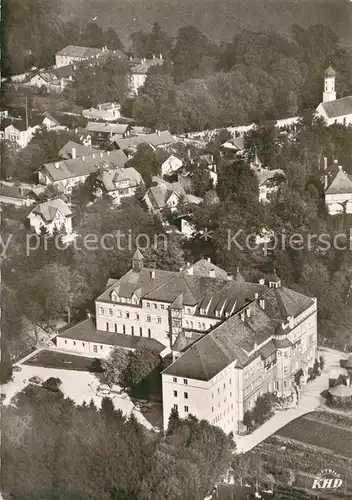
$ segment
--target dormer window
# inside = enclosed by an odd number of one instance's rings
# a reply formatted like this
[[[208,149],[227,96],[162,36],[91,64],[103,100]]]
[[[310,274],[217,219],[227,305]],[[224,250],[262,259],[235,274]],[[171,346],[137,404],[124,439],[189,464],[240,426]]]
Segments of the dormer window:
[[[200,314],[205,315],[206,314],[206,310],[204,309],[200,309]]]
[[[216,317],[221,317],[221,312],[222,311],[216,310]]]
[[[191,308],[187,307],[186,309],[186,313],[191,314]]]

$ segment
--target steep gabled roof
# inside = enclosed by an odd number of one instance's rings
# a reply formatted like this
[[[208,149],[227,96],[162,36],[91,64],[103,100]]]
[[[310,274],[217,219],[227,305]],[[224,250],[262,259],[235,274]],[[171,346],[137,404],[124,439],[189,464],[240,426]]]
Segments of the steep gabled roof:
[[[53,221],[58,211],[65,217],[73,215],[69,207],[62,199],[58,198],[58,199],[48,201],[40,204],[34,208],[28,216],[29,218],[33,214],[41,216],[43,220],[47,223]]]
[[[332,119],[348,115],[352,115],[352,96],[348,96],[328,102],[322,102],[320,105],[326,114],[328,118]]]
[[[341,169],[340,168],[335,177],[327,189],[326,188],[325,194],[339,194],[352,193],[352,176],[348,174]]]

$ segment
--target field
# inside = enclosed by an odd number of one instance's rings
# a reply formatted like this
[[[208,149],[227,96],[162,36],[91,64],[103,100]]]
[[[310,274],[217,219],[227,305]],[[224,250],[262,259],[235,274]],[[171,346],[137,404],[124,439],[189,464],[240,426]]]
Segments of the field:
[[[148,30],[155,21],[159,22],[169,33],[175,34],[180,26],[193,25],[200,29],[211,38],[218,41],[232,39],[234,35],[244,29],[260,31],[276,29],[281,32],[286,33],[290,31],[292,24],[299,24],[305,26],[316,24],[325,24],[334,29],[342,39],[347,39],[348,31],[347,0],[197,0],[127,0],[120,2],[113,0],[63,0],[63,13],[68,18],[78,17],[82,24],[90,21],[93,17],[97,17],[97,22],[103,27],[113,26],[125,42],[131,33],[141,30]]]
[[[100,364],[97,359],[57,352],[53,351],[43,350],[27,360],[24,364],[49,368],[56,368],[70,370],[97,372],[101,372]]]
[[[312,420],[304,416],[290,423],[284,427],[277,433],[279,436],[294,439],[312,445],[330,450],[335,453],[352,459],[352,427],[340,426],[322,419],[318,420]]]

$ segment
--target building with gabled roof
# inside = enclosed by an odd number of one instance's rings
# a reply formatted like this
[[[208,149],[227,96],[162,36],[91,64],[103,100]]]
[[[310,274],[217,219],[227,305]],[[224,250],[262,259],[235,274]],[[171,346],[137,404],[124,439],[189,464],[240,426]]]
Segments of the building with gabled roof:
[[[118,151],[107,152],[97,151],[90,156],[84,156],[72,158],[46,164],[40,169],[38,174],[39,182],[47,186],[52,185],[61,191],[74,186],[85,181],[91,174],[104,167],[120,168],[125,165],[127,158],[123,151],[117,150]]]
[[[138,171],[132,167],[122,167],[116,169],[116,168],[104,170],[95,180],[95,193],[98,197],[106,194],[111,197],[114,203],[118,205],[123,199],[134,196],[138,187],[144,185],[143,179]]]
[[[72,233],[72,213],[70,208],[62,199],[58,198],[37,205],[30,213],[27,218],[28,218],[30,226],[34,229],[37,234],[41,234],[41,230],[45,229],[48,234],[52,234],[55,229],[59,231],[63,229],[65,233],[70,234]]]
[[[306,378],[315,361],[317,342],[317,307],[316,300],[284,287],[275,272],[262,278],[259,283],[248,282],[240,272],[233,277],[207,259],[203,259],[178,271],[167,271],[144,266],[143,254],[138,249],[133,256],[131,269],[119,279],[110,279],[104,291],[96,300],[96,325],[91,325],[88,331],[76,335],[74,328],[69,334],[58,334],[57,341],[61,348],[72,349],[72,342],[76,351],[87,349],[85,342],[95,345],[102,344],[102,348],[96,347],[95,354],[104,349],[103,338],[110,346],[117,345],[122,346],[122,338],[127,347],[138,339],[154,340],[173,353],[173,362],[162,372],[164,426],[166,430],[170,413],[174,407],[182,418],[190,414],[218,426],[226,433],[239,433],[243,427],[244,413],[253,407],[258,396],[268,391],[287,396],[294,391],[293,380],[296,373],[302,370]]]
[[[56,53],[55,58],[55,66],[58,67],[70,65],[76,62],[80,62],[89,59],[99,57],[104,50],[101,48],[95,48],[79,46],[68,45]]]
[[[149,188],[144,197],[144,200],[148,208],[151,212],[156,213],[165,208],[171,210],[172,212],[176,211],[181,202],[186,205],[193,204],[198,204],[204,201],[200,197],[187,193],[180,183],[178,182],[169,183],[162,179],[157,177],[153,177],[153,181],[157,183],[156,185]]]
[[[352,124],[352,96],[347,96],[336,99],[336,90],[335,86],[336,74],[335,70],[329,65],[324,74],[324,87],[323,100],[316,109],[316,116],[323,118],[325,122],[328,126],[336,124],[340,124],[346,126]]]
[[[331,181],[327,174],[325,177],[325,204],[330,215],[334,215],[342,213],[352,214],[352,176],[348,174],[343,170],[342,166],[338,166],[336,174]]]
[[[94,154],[98,154],[101,152],[94,148],[72,141],[68,141],[58,152],[59,157],[63,159],[74,159],[79,158],[83,156],[91,156]]]
[[[167,130],[162,131],[157,131],[153,133],[141,133],[137,135],[132,135],[123,139],[117,135],[113,135],[110,140],[115,143],[118,148],[124,150],[130,150],[137,149],[138,145],[143,144],[147,144],[154,150],[160,147],[166,146],[171,144],[176,141],[172,134]]]

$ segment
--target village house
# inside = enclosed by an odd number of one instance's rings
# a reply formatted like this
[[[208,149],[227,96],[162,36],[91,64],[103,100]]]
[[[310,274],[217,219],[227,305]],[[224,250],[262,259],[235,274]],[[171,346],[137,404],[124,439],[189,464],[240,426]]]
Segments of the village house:
[[[108,140],[112,140],[113,137],[122,139],[130,135],[132,129],[129,124],[114,123],[100,122],[89,121],[86,125],[86,131],[90,134],[92,139],[92,143],[98,145]]]
[[[19,148],[23,148],[27,146],[32,139],[35,133],[40,127],[42,123],[42,118],[34,117],[27,120],[23,119],[9,120],[2,120],[0,124],[0,140],[7,140],[12,142],[16,144]]]
[[[63,191],[76,185],[84,182],[91,174],[96,172],[100,168],[104,168],[111,166],[116,168],[123,167],[127,160],[126,155],[121,151],[106,152],[98,151],[90,156],[86,156],[76,157],[74,147],[72,153],[73,157],[70,159],[53,162],[45,164],[40,170],[38,174],[39,183],[47,186],[52,185],[59,191]]]
[[[183,165],[183,161],[174,155],[169,153],[162,149],[157,149],[154,153],[158,162],[160,166],[160,171],[161,177],[170,176],[177,172]]]
[[[109,353],[114,346],[123,344],[121,339],[149,339],[172,351],[174,362],[164,370],[162,376],[164,428],[166,429],[172,408],[177,409],[182,419],[191,414],[221,428],[226,433],[243,431],[243,414],[253,407],[258,396],[269,391],[285,397],[292,393],[295,374],[302,370],[306,378],[316,359],[317,339],[317,307],[316,300],[284,287],[275,273],[262,277],[258,283],[247,282],[239,271],[234,278],[205,258],[176,272],[145,267],[142,253],[138,249],[132,258],[132,269],[119,279],[109,279],[105,290],[96,300],[96,325],[92,324],[85,330],[81,325],[76,336],[75,325],[58,334],[56,341],[59,348],[81,352]]]
[[[72,213],[70,208],[62,199],[58,198],[40,204],[33,209],[28,216],[29,224],[35,231],[37,234],[41,234],[41,231],[45,230],[49,234],[53,234],[54,230],[60,231],[62,230],[68,235],[72,233]]]
[[[79,46],[74,46],[70,45],[65,47],[55,54],[55,65],[58,69],[58,67],[71,65],[76,62],[77,63],[89,59],[99,57],[106,48],[95,48]]]
[[[161,131],[157,130],[156,132],[152,133],[142,133],[136,134],[136,130],[137,129],[133,128],[129,137],[123,138],[113,135],[110,140],[115,144],[118,149],[127,150],[136,150],[140,144],[147,144],[154,150],[168,146],[175,142],[174,138],[168,130]]]
[[[324,85],[323,100],[316,109],[316,116],[323,118],[327,126],[333,125],[335,124],[348,125],[352,124],[352,96],[348,96],[337,99],[335,83],[336,79],[336,71],[329,65],[324,74]]]
[[[105,170],[95,179],[95,195],[99,197],[105,194],[112,198],[113,202],[118,205],[120,204],[123,199],[134,196],[138,187],[144,184],[142,177],[136,169],[132,167],[113,168]]]
[[[331,169],[324,174],[324,186],[325,204],[330,215],[334,215],[343,213],[350,214],[352,213],[352,175],[347,174],[340,165],[334,163]],[[335,174],[330,176],[329,173],[332,174],[333,170],[337,165],[337,170]]]
[[[35,196],[31,189],[17,185],[4,181],[0,181],[0,203],[13,205],[19,207],[29,206],[35,203]]]
[[[48,92],[52,92],[61,93],[68,85],[72,83],[74,75],[76,71],[77,67],[74,65],[69,65],[56,68],[55,67],[42,70],[38,70],[30,74],[29,80],[25,82],[26,85],[39,88],[44,89]]]
[[[113,121],[118,120],[121,116],[121,105],[116,103],[109,102],[107,103],[99,104],[96,108],[92,107],[88,109],[83,109],[82,113],[84,117],[90,120]]]
[[[152,180],[158,184],[149,188],[144,197],[144,200],[149,210],[153,213],[157,213],[164,209],[168,209],[172,212],[176,211],[181,203],[185,206],[191,204],[198,204],[202,202],[202,198],[193,195],[186,192],[180,183],[178,182],[169,183],[155,176]]]
[[[58,155],[63,159],[72,159],[79,158],[83,156],[90,156],[100,153],[100,151],[94,148],[86,146],[82,144],[73,141],[69,141],[59,150]]]
[[[272,200],[274,196],[277,196],[280,190],[285,182],[285,173],[280,169],[269,170],[268,168],[262,167],[261,163],[256,154],[255,158],[251,166],[252,170],[253,170],[257,177],[259,188],[259,202],[266,203]]]
[[[48,130],[55,131],[59,131],[68,130],[67,126],[61,124],[58,119],[53,116],[47,112],[45,112],[43,116],[44,116],[44,118],[41,125],[43,126]]]
[[[159,57],[152,56],[154,58],[150,59],[143,58],[139,60],[134,60],[130,63],[128,83],[130,90],[131,94],[137,95],[140,88],[144,85],[149,69],[156,66],[160,66],[164,63],[161,53]]]
[[[236,155],[238,156],[243,154],[245,149],[244,140],[244,135],[240,135],[242,136],[234,137],[221,144],[220,149],[220,153],[225,156],[231,156]]]

